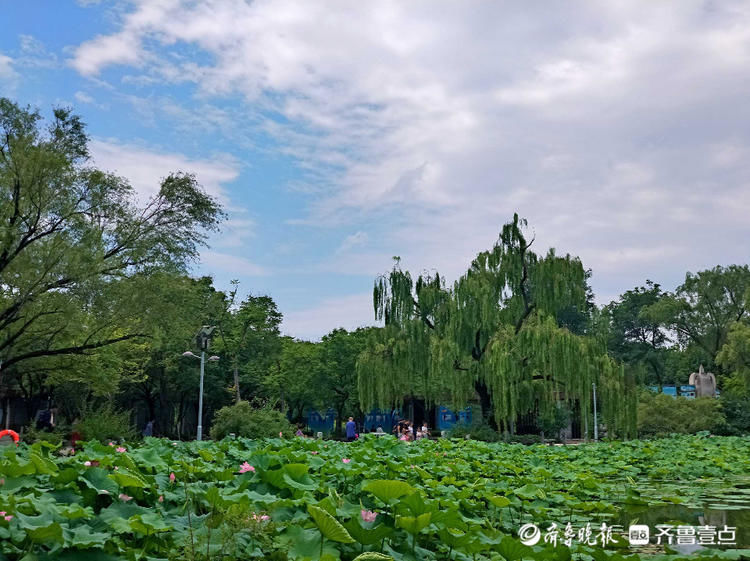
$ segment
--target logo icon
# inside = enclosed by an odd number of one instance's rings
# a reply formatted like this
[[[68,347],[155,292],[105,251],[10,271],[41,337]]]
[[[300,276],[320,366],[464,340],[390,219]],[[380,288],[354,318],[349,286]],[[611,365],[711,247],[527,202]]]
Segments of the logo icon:
[[[631,546],[634,545],[648,545],[650,536],[650,531],[649,526],[645,525],[630,525],[628,531],[629,542]]]
[[[519,538],[522,544],[532,546],[538,543],[540,539],[541,535],[540,529],[536,525],[532,523],[528,523],[523,525],[519,529]]]

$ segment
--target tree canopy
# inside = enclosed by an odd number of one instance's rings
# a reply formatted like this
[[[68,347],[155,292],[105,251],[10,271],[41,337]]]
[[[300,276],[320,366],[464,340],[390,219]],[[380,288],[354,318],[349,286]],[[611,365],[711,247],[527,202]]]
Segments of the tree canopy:
[[[542,257],[530,250],[535,240],[526,238],[526,222],[515,214],[512,221],[504,225],[496,245],[475,258],[467,272],[449,287],[439,273],[419,275],[414,282],[411,273],[401,270],[398,260],[391,272],[377,279],[374,290],[375,317],[384,320],[386,328],[373,339],[358,361],[360,398],[364,410],[374,405],[392,406],[400,403],[405,396],[420,396],[432,403],[446,399],[459,406],[478,395],[486,415],[492,413],[497,424],[513,431],[517,416],[536,411],[544,415],[562,399],[578,406],[584,419],[590,416],[592,383],[599,385],[604,420],[612,432],[627,435],[633,430],[634,398],[620,365],[607,354],[606,341],[585,333],[577,334],[561,324],[564,318],[587,315],[591,308],[586,271],[577,257],[558,256],[552,248]]]
[[[734,323],[747,321],[750,314],[749,303],[747,295],[750,290],[750,266],[731,265],[727,267],[718,266],[714,268],[696,273],[687,273],[684,282],[672,293],[668,293],[644,311],[645,319],[659,324],[674,333],[675,343],[682,348],[693,346],[701,350],[708,366],[713,367],[718,353],[727,341],[730,328]]]
[[[54,119],[44,128],[40,114],[0,98],[0,222],[4,225],[0,233],[0,350],[4,370],[38,358],[85,353],[92,350],[147,334],[148,313],[144,313],[139,301],[147,279],[157,271],[183,272],[206,240],[207,232],[216,229],[223,215],[219,202],[203,191],[192,174],[172,173],[161,182],[158,193],[142,205],[127,180],[89,166],[86,129],[78,117],[63,109],[54,110]]]

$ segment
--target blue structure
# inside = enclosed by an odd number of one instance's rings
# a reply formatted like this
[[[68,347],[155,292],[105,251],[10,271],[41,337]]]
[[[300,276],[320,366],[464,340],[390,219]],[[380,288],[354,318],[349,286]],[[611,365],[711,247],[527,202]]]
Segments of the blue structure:
[[[386,434],[390,434],[400,419],[401,419],[399,409],[387,410],[374,409],[365,415],[364,424],[364,432],[375,432],[379,426]]]
[[[450,430],[457,423],[471,424],[472,420],[472,412],[470,407],[467,408],[456,413],[448,408],[447,406],[438,406],[436,414],[436,426],[438,431]]]
[[[675,397],[680,396],[689,399],[694,399],[696,396],[696,390],[694,385],[682,385],[678,386],[671,385],[667,386],[662,386],[662,393]],[[655,393],[659,393],[659,389],[658,386],[650,386],[649,390]]]
[[[691,399],[695,399],[696,395],[696,389],[694,385],[683,385],[679,387],[679,395],[686,398]]]
[[[308,415],[308,426],[313,433],[321,432],[325,434],[329,434],[333,432],[336,413],[332,408],[329,408],[324,417],[319,411],[310,411]]]

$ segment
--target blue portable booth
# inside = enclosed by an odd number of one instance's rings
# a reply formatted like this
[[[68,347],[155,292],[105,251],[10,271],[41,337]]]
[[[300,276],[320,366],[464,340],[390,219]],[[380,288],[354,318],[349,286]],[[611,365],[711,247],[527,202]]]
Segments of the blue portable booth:
[[[457,412],[455,412],[446,406],[438,406],[436,413],[436,420],[435,425],[439,431],[446,431],[451,429],[456,423],[471,424],[472,420],[472,411],[470,407],[464,409]]]
[[[325,434],[329,434],[333,432],[336,415],[335,409],[329,408],[323,416],[319,411],[310,411],[308,414],[308,428],[315,434],[321,432]]]
[[[365,415],[364,424],[364,432],[375,432],[380,426],[385,434],[390,434],[401,418],[400,413],[398,409],[388,410],[373,409],[369,413]]]

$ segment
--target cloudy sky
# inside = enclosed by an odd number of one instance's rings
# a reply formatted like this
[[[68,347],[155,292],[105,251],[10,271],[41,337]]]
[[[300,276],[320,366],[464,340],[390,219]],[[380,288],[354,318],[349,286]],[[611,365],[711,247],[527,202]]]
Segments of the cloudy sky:
[[[223,233],[213,239],[195,272],[211,273],[222,288],[236,277],[245,291],[273,295],[285,315],[284,331],[297,337],[316,338],[331,329],[372,323],[371,290],[374,276],[389,269],[395,254],[410,271],[435,270],[455,279],[477,252],[489,248],[515,210],[528,219],[540,247],[578,255],[593,272],[593,286],[601,304],[649,278],[672,290],[689,271],[750,259],[750,1],[465,2],[461,1],[148,0],[3,2],[0,20],[0,93],[48,112],[54,104],[72,105],[88,124],[97,165],[125,176],[144,195],[155,190],[161,177],[174,170],[194,171],[205,188],[222,198],[231,215]]]

